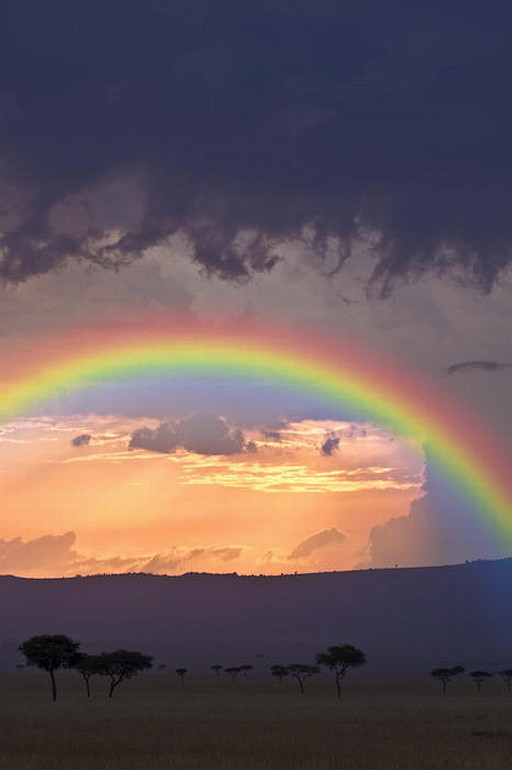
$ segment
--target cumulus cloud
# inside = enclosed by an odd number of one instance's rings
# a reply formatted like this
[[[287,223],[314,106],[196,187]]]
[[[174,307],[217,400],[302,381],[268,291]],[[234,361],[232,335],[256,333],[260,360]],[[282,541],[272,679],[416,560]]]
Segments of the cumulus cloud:
[[[9,540],[0,539],[0,574],[28,575],[33,577],[70,576],[77,574],[94,574],[106,572],[129,572],[134,571],[158,573],[179,573],[200,560],[201,569],[217,570],[222,566],[239,558],[243,552],[243,547],[233,546],[213,546],[204,548],[174,547],[163,553],[125,557],[118,556],[108,557],[87,556],[75,550],[76,534],[71,531],[61,535],[49,535],[26,541],[19,537]]]
[[[340,545],[346,541],[346,535],[334,527],[332,527],[316,533],[307,538],[296,546],[288,556],[288,560],[307,558],[316,550],[335,544]]]
[[[47,535],[28,541],[24,541],[19,537],[9,540],[0,539],[0,574],[24,574],[29,573],[38,577],[65,572],[70,564],[76,560],[76,553],[73,548],[76,538],[75,533],[70,531],[62,535]]]
[[[495,371],[512,368],[512,363],[507,363],[491,360],[472,360],[450,365],[450,366],[446,368],[446,372],[451,375],[461,371],[481,370],[486,371]]]
[[[162,423],[155,429],[145,427],[135,430],[132,434],[129,445],[130,448],[140,448],[163,453],[170,453],[181,447],[191,452],[204,455],[226,455],[237,454],[245,450],[253,452],[257,449],[253,441],[246,444],[242,431],[238,429],[231,429],[223,418],[210,415],[197,414],[177,421],[173,424]]]
[[[386,293],[397,276],[453,271],[487,290],[510,260],[512,238],[509,86],[512,58],[508,37],[512,9],[502,3],[486,4],[485,13],[461,3],[430,2],[428,26],[414,8],[395,0],[381,7],[354,0],[341,4],[305,2],[291,10],[270,2],[254,4],[190,0],[185,5],[153,0],[141,4],[91,3],[87,0],[42,5],[36,0],[6,0],[5,11],[10,23],[2,28],[0,43],[10,71],[2,81],[3,182],[0,192],[1,248],[0,276],[14,282],[57,268],[66,259],[88,260],[103,266],[122,266],[179,230],[190,244],[191,258],[208,273],[239,281],[272,268],[280,257],[279,242],[301,236],[321,259],[330,253],[338,267],[349,257],[353,243],[362,237],[376,255],[374,279]]]
[[[90,443],[92,436],[89,434],[81,434],[76,436],[71,440],[71,444],[76,447],[87,445]]]
[[[497,558],[510,555],[510,551],[490,530],[488,523],[484,521],[478,503],[471,500],[461,490],[456,490],[432,470],[432,466],[427,455],[426,473],[421,496],[412,502],[408,515],[395,517],[371,530],[368,543],[369,562],[359,566],[385,567],[390,566],[424,566],[462,562],[469,559],[482,558]]]

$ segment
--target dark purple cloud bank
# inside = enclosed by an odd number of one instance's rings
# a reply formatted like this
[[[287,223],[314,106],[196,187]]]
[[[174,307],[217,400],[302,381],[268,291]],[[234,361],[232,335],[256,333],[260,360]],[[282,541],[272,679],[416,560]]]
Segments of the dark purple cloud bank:
[[[505,2],[434,2],[423,8],[396,0],[384,4],[361,2],[254,3],[198,0],[130,2],[4,0],[1,25],[3,186],[0,205],[2,227],[0,277],[15,282],[49,271],[70,257],[112,266],[130,262],[146,248],[180,229],[188,236],[194,260],[208,272],[239,281],[276,264],[275,241],[299,234],[306,223],[313,227],[313,248],[324,255],[330,234],[340,239],[339,262],[348,257],[352,240],[370,229],[376,233],[374,279],[385,293],[399,276],[453,270],[487,290],[510,260],[512,237],[512,104],[510,94],[512,51],[509,40],[512,6]]]

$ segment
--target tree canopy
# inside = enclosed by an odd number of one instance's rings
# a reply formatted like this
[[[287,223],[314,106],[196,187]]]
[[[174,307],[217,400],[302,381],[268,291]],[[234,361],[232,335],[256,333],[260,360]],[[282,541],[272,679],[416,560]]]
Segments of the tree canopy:
[[[109,699],[111,698],[116,687],[123,681],[132,677],[141,671],[152,667],[152,657],[143,654],[137,651],[119,649],[109,653],[102,653],[100,657],[101,661],[99,665],[99,674],[110,677]]]
[[[316,661],[319,665],[323,665],[334,671],[337,691],[337,696],[340,697],[341,693],[341,683],[349,667],[359,667],[367,663],[365,654],[359,649],[349,644],[342,644],[344,645],[331,646],[327,648],[327,652],[316,654]]]
[[[42,635],[34,636],[20,644],[18,648],[25,657],[29,666],[34,665],[48,672],[51,680],[52,694],[52,700],[56,701],[57,695],[55,671],[62,668],[71,668],[77,662],[80,643],[73,640],[61,633],[56,635]]]

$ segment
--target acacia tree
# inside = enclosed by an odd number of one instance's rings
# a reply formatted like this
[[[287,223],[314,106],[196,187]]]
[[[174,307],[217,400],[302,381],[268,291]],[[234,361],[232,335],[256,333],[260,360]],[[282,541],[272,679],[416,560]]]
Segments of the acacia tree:
[[[230,675],[231,675],[233,683],[235,681],[237,676],[241,671],[241,667],[226,667],[228,668],[224,668],[224,672],[229,674]]]
[[[34,665],[48,672],[51,680],[52,696],[52,701],[55,702],[57,698],[57,692],[55,676],[55,671],[62,668],[71,668],[77,659],[80,643],[72,640],[67,635],[40,635],[34,636],[20,644],[18,648],[26,658],[28,666]]]
[[[512,671],[512,669],[505,669],[499,672],[498,671],[499,676],[505,681],[507,688],[508,693],[512,692],[511,691]]]
[[[361,650],[351,645],[346,644],[344,645],[332,646],[328,647],[326,653],[320,653],[316,655],[316,662],[327,667],[335,673],[335,679],[338,699],[341,695],[341,683],[349,667],[358,667],[366,664],[366,656]]]
[[[184,677],[188,670],[185,668],[177,668],[175,671],[176,674],[180,677],[182,685],[184,682]]]
[[[304,694],[305,686],[305,680],[315,674],[319,673],[320,669],[316,666],[305,664],[294,663],[286,666],[288,673],[297,680],[301,694]]]
[[[245,664],[239,667],[240,671],[244,673],[244,677],[245,675],[246,677],[248,672],[253,670],[253,666],[249,664]]]
[[[213,672],[214,670],[216,674],[218,677],[221,670],[222,670],[223,666],[219,664],[214,664],[216,665],[212,665],[210,668]]]
[[[279,680],[279,684],[281,684],[283,678],[287,676],[289,672],[287,667],[281,664],[275,664],[270,667],[271,672],[271,676],[275,677]]]
[[[131,678],[139,672],[152,667],[152,657],[148,656],[136,651],[119,649],[110,653],[102,653],[100,657],[101,661],[99,668],[99,674],[110,677],[110,684],[108,697],[111,698],[116,687],[123,681]]]
[[[91,655],[83,653],[79,653],[72,667],[81,675],[85,683],[87,697],[90,697],[90,678],[94,675],[100,674],[103,664],[103,658],[99,655]]]
[[[440,667],[431,670],[430,674],[439,681],[441,682],[442,686],[442,690],[443,694],[446,694],[447,688],[448,683],[454,678],[464,673],[465,669],[461,666],[457,666],[450,668]]]
[[[481,690],[481,686],[484,680],[492,677],[492,673],[485,671],[478,670],[470,672],[470,676],[475,683],[478,692],[482,691]]]

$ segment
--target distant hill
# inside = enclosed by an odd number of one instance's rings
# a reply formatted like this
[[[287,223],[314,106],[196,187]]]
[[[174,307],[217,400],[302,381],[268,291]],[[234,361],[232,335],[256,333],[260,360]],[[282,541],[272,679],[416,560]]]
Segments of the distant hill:
[[[137,574],[50,579],[34,579],[0,576],[0,668],[9,669],[22,660],[16,650],[18,643],[34,633],[64,633],[82,641],[83,647],[92,652],[119,647],[134,648],[155,656],[155,662],[205,671],[212,664],[235,665],[249,662],[257,670],[267,670],[271,663],[307,662],[327,645],[346,642],[362,647],[369,659],[368,673],[420,671],[437,664],[498,667],[512,666],[512,558],[439,567],[371,570],[282,576],[278,577],[196,574],[175,577]]]

